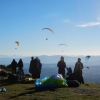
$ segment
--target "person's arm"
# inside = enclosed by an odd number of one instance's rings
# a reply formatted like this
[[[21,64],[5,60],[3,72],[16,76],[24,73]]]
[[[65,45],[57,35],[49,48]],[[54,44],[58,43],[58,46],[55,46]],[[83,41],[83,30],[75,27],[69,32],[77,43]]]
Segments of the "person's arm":
[[[11,68],[13,68],[13,62],[11,62]]]
[[[16,61],[16,69],[18,65]]]
[[[19,61],[17,65],[19,68]]]
[[[23,67],[23,61],[22,63],[22,69]]]
[[[65,67],[68,71],[68,69],[65,62]]]
[[[42,63],[40,63],[41,67],[42,69]]]
[[[29,71],[31,74],[31,62],[30,60]]]
[[[81,63],[82,69],[84,68],[83,65],[83,63]]]
[[[75,63],[75,66],[74,71],[75,71],[77,63]]]
[[[57,64],[57,67],[59,67],[59,61]]]

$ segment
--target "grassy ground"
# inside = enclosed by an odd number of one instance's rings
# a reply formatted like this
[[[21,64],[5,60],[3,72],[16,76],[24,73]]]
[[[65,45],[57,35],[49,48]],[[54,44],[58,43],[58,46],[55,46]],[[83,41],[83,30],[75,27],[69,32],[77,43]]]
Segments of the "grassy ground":
[[[0,92],[0,100],[100,100],[100,84],[98,83],[85,83],[83,86],[83,84],[81,85],[77,88],[71,88],[67,87],[65,88],[49,89],[44,89],[46,90],[40,89],[36,89],[33,83],[27,84],[6,82],[1,82],[0,80],[0,88],[5,87],[7,91],[5,92]],[[2,79],[1,76],[0,78]]]
[[[0,100],[100,100],[100,84],[96,83],[88,83],[80,85],[80,87],[76,88],[58,88],[54,90],[55,89],[44,89],[46,90],[40,89],[36,89],[34,85],[32,83],[28,84],[14,83],[13,84],[9,83],[0,83],[0,88],[3,87],[4,87],[8,90],[5,92],[0,92]]]

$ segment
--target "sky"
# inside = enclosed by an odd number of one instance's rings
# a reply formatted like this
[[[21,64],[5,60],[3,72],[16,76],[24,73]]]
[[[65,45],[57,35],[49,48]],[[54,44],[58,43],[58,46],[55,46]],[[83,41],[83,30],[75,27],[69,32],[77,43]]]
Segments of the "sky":
[[[37,55],[100,55],[100,0],[0,0],[0,55],[20,55],[24,56]],[[44,28],[49,28],[53,30],[54,34],[49,30],[47,29],[41,30]],[[15,45],[15,41],[19,41],[19,46]],[[63,44],[62,43],[67,45],[68,46],[63,45],[59,46],[59,44]],[[48,38],[48,40],[45,39]]]

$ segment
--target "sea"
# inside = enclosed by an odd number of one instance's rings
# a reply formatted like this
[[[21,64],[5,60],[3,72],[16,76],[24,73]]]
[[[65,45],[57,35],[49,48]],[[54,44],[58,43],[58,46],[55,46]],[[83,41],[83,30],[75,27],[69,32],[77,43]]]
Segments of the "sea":
[[[89,69],[88,68],[84,66],[83,71],[83,77],[85,82],[89,82],[100,83],[100,66],[89,66],[88,65]],[[58,69],[56,64],[42,64],[41,77],[50,76],[58,73]],[[29,65],[30,64],[26,63],[25,62],[24,66],[23,70],[24,68],[24,73],[26,74],[30,74],[29,71]],[[73,65],[67,65],[67,67],[71,67],[73,71],[74,67]],[[66,72],[67,74],[67,69]]]

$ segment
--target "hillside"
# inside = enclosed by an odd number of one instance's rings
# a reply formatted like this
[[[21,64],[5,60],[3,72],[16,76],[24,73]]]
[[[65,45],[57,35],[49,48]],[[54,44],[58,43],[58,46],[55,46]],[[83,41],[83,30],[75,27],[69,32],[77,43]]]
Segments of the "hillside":
[[[18,83],[14,84],[0,84],[0,87],[5,87],[7,91],[5,92],[1,92],[0,95],[0,100],[100,100],[100,84],[96,83],[88,83],[77,88],[67,88],[69,87],[63,88],[58,88],[54,90],[55,89],[36,89],[34,85],[32,84],[23,84]]]
[[[23,83],[25,84],[19,83],[13,83],[6,81],[0,81],[0,88],[4,87],[4,89],[5,87],[7,91],[5,92],[1,92],[0,94],[0,98],[1,96],[0,100],[65,100],[63,99],[68,100],[99,100],[100,98],[100,84],[96,82],[97,83],[89,83],[85,82],[87,83],[81,85],[77,88],[71,88],[67,87],[65,88],[49,89],[37,89],[34,85],[33,83],[27,84]],[[2,69],[6,71],[9,69],[5,69],[5,66],[1,66]]]

